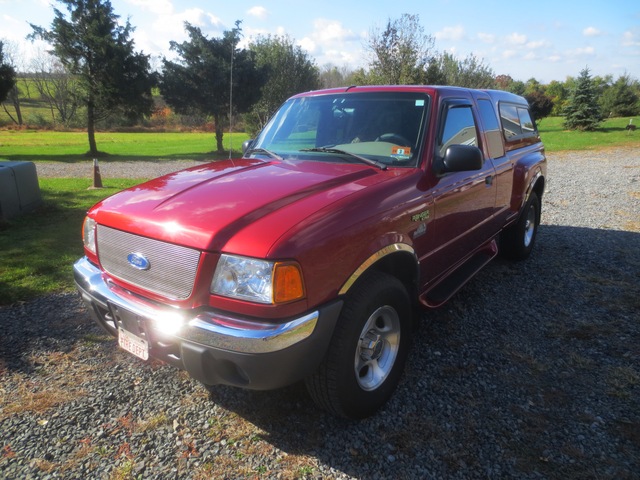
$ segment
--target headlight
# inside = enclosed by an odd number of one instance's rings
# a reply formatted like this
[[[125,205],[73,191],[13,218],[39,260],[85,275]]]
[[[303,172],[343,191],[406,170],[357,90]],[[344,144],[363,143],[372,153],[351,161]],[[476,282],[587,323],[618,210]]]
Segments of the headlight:
[[[96,252],[96,222],[92,218],[86,217],[84,222],[83,229],[83,242],[85,247],[91,252],[95,254]]]
[[[290,302],[304,297],[304,289],[300,267],[295,262],[275,262],[232,255],[222,254],[218,264],[211,285],[211,293],[222,296],[266,304]]]

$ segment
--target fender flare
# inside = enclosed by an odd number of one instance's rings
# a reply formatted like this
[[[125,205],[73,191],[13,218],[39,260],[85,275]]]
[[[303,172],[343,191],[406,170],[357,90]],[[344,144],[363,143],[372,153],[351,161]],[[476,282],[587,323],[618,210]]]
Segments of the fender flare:
[[[410,253],[414,258],[417,266],[418,260],[414,250],[410,245],[403,243],[394,243],[382,248],[368,257],[351,275],[342,286],[339,291],[339,295],[343,295],[346,294],[356,281],[373,265],[384,257],[400,252]]]

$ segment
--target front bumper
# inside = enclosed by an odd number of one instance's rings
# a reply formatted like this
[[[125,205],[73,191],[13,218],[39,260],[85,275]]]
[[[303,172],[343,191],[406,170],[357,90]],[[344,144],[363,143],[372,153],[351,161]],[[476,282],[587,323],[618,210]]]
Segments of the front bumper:
[[[149,347],[149,355],[188,371],[191,376],[207,385],[225,384],[254,389],[273,389],[293,383],[309,375],[317,368],[325,354],[342,305],[341,301],[333,302],[305,315],[278,323],[265,322],[225,315],[206,309],[179,309],[153,302],[116,285],[107,278],[99,268],[83,257],[74,264],[74,278],[81,296],[94,320],[116,338],[120,327],[145,340]]]

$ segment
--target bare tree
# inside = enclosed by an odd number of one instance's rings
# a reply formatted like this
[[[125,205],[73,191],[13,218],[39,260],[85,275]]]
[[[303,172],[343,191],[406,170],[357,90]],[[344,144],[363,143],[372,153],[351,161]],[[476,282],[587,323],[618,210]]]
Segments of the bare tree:
[[[82,102],[79,84],[73,75],[69,74],[59,60],[46,52],[40,52],[32,61],[31,66],[33,83],[40,96],[48,104],[53,122],[67,126],[73,121],[78,109]]]
[[[5,112],[13,122],[20,126],[23,126],[23,121],[20,102],[20,94],[17,80],[7,94],[7,101],[10,102],[13,107],[15,117],[9,111],[5,102],[2,103],[2,107]],[[4,64],[10,66],[15,73],[19,71],[18,63],[20,58],[19,51],[19,45],[15,42],[7,40],[2,40]]]

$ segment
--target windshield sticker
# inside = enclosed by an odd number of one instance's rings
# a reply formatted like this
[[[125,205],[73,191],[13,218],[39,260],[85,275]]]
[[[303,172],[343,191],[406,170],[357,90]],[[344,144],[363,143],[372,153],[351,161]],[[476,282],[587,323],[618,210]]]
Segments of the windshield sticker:
[[[393,146],[392,149],[391,153],[391,157],[392,157],[399,160],[405,160],[410,158],[411,156],[411,147]]]

